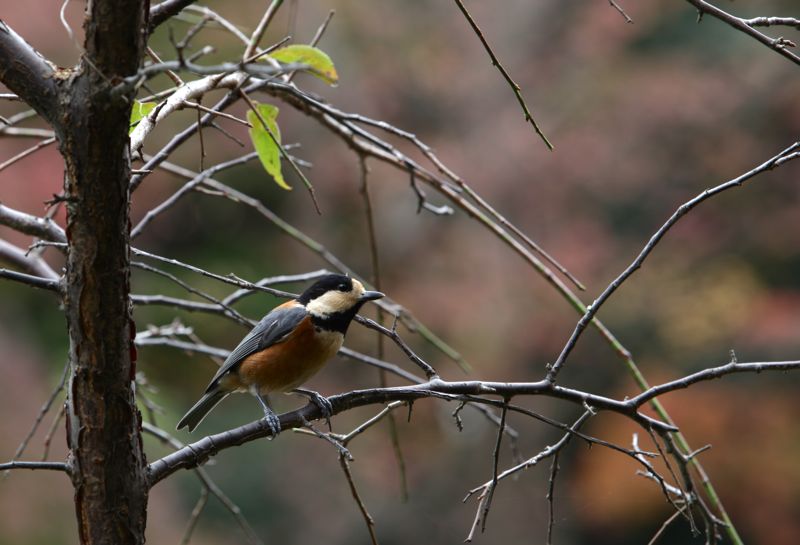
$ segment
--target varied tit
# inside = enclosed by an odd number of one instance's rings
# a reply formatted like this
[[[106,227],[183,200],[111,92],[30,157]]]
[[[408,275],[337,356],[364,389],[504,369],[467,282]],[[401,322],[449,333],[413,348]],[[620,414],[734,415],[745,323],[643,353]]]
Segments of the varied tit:
[[[328,360],[336,354],[342,345],[349,324],[364,303],[381,298],[385,295],[376,291],[367,291],[359,281],[343,275],[331,274],[323,277],[303,292],[298,298],[279,305],[265,316],[229,355],[211,381],[204,394],[179,422],[176,429],[187,427],[191,432],[221,400],[233,392],[252,392],[259,401],[272,435],[276,435],[280,426],[279,420],[269,407],[264,396],[272,392],[287,392],[295,389],[316,374]],[[330,415],[330,404],[317,393],[303,390],[323,411]]]

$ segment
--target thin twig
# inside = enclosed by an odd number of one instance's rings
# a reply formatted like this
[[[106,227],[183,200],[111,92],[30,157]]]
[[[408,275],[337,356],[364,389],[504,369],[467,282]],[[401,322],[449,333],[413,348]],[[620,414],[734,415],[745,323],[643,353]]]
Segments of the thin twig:
[[[130,249],[134,255],[145,257],[186,269],[198,274],[217,280],[221,282],[239,287],[262,292],[281,297],[293,296],[293,294],[264,286],[260,286],[246,281],[231,274],[227,276],[222,276],[202,269],[175,259],[163,257],[158,255],[135,248]]]
[[[69,367],[69,362],[66,362],[60,379],[58,383],[46,401],[42,405],[30,429],[16,450],[12,459],[12,461],[18,460],[24,452],[33,436],[34,436],[39,426],[46,415],[50,410],[58,395],[63,391],[68,373]],[[8,475],[5,473],[4,477]]]
[[[335,13],[335,10],[331,9],[323,22],[317,30],[313,38],[309,43],[312,47],[316,46],[318,44],[332,19]],[[298,72],[292,72],[283,77],[285,78],[284,82],[290,83]]]
[[[139,236],[147,225],[157,216],[175,205],[180,198],[210,177],[222,171],[248,162],[258,157],[257,152],[251,152],[241,157],[220,163],[202,171],[184,185],[175,193],[160,204],[150,209],[135,227],[131,230],[131,240]]]
[[[493,497],[498,481],[498,475],[500,448],[501,446],[508,408],[506,403],[502,407],[500,427],[499,426],[495,445],[492,458],[493,458],[492,477],[491,483],[487,495],[488,496],[483,508],[481,527],[481,532],[485,531],[487,521]]]
[[[682,514],[682,510],[687,508],[685,507],[680,510],[676,511],[669,517],[664,521],[659,529],[654,535],[648,543],[648,545],[654,545],[660,537],[669,526],[673,522]]]
[[[377,237],[372,203],[369,186],[369,168],[364,155],[359,155],[359,162],[361,177],[361,184],[360,191],[363,199],[369,245],[372,274],[372,282],[376,290],[382,291],[382,284]],[[403,502],[407,502],[409,496],[404,457],[400,445],[397,424],[393,414],[389,414],[387,418],[388,429],[394,457],[399,471],[401,490],[401,498]],[[385,356],[384,335],[377,333],[376,338],[376,354],[378,359],[383,360]],[[380,387],[387,387],[386,369],[380,368],[378,372],[379,383]],[[385,321],[384,311],[378,306],[376,317],[377,323],[383,326]]]
[[[192,534],[201,515],[204,509],[207,504],[209,495],[207,487],[201,485],[201,491],[197,501],[192,511],[182,538],[179,545],[186,545],[190,542]]]
[[[617,11],[621,14],[621,16],[625,19],[626,23],[633,24],[633,20],[629,17],[622,7],[617,4],[614,0],[608,0],[610,5]]]
[[[577,324],[572,334],[557,359],[548,372],[547,380],[554,382],[568,356],[577,343],[578,339],[606,300],[637,270],[641,267],[646,259],[666,234],[681,218],[703,202],[729,189],[738,187],[760,174],[778,167],[800,156],[797,151],[800,147],[800,141],[793,144],[765,162],[749,171],[731,180],[704,191],[680,206],[672,215],[656,232],[629,266],[614,280],[607,287],[601,294],[587,309]]]
[[[396,331],[397,319],[391,331],[372,320],[359,315],[356,315],[355,321],[366,327],[380,332],[392,339],[395,343],[406,355],[412,362],[422,369],[428,379],[438,377],[436,370],[416,354],[400,336]]]
[[[184,85],[184,81],[174,72],[168,69],[166,72],[167,77],[177,86],[181,86]],[[147,54],[154,62],[159,63],[163,62],[156,52],[148,45],[146,49]]]
[[[378,545],[378,542],[374,527],[375,525],[374,520],[368,511],[356,487],[350,468],[348,460],[344,456],[340,455],[339,458],[340,465],[348,483],[352,495],[361,513],[370,536],[372,545]]]
[[[750,25],[743,19],[733,15],[703,0],[685,0],[697,9],[700,15],[708,14],[714,17],[760,42],[796,64],[800,65],[800,57],[788,49],[795,45],[790,41],[783,38],[772,38],[760,32]]]
[[[547,545],[552,545],[553,532],[555,520],[555,498],[554,494],[555,490],[555,483],[559,468],[559,464],[560,450],[554,454],[551,464],[550,473],[548,484],[548,490],[546,497],[548,504],[548,515],[547,536],[546,540]],[[572,437],[569,434],[564,437]]]
[[[247,537],[248,541],[256,545],[263,545],[263,543],[247,520],[243,515],[240,508],[224,493],[203,468],[198,467],[194,470],[196,475],[200,480],[205,490],[218,499],[225,508],[234,518]],[[184,444],[165,431],[146,422],[142,422],[142,428],[145,432],[149,433],[158,439],[163,443],[168,445],[177,450],[187,448]]]
[[[24,158],[49,145],[56,141],[56,137],[50,137],[40,141],[35,145],[21,152],[5,161],[0,164],[0,171],[5,169]]]
[[[549,150],[553,150],[553,146],[544,134],[533,117],[521,93],[521,89],[518,84],[514,81],[500,62],[483,35],[481,30],[461,0],[455,0],[458,7],[470,25],[491,59],[492,65],[496,67],[511,88],[525,115],[525,120],[530,122],[536,132],[545,144]]]
[[[259,43],[275,15],[282,4],[284,0],[273,0],[272,2],[263,15],[256,28],[250,38],[248,44],[243,53],[243,59],[248,59],[256,52]]]
[[[247,127],[252,127],[252,125],[247,121],[225,112],[217,111],[211,108],[204,106],[199,103],[187,100],[183,102],[185,106],[197,109],[203,112],[230,120]],[[200,128],[198,128],[199,133]]]
[[[53,436],[58,429],[59,424],[66,414],[66,404],[62,404],[53,420],[43,440],[42,447],[42,453],[41,460],[44,461],[49,457],[49,453]]]
[[[231,307],[225,304],[220,300],[202,291],[197,289],[173,275],[167,272],[142,262],[132,261],[131,266],[137,268],[165,277],[192,293],[222,307],[230,316],[234,318],[243,325],[250,326],[254,325],[253,321],[247,318]]]
[[[272,140],[279,151],[281,156],[286,160],[303,183],[308,191],[318,215],[322,214],[313,185],[311,183],[290,155],[286,151],[284,147],[270,128],[259,111],[255,104],[244,91],[240,89],[239,93],[248,105],[251,110],[257,117],[263,128]]]

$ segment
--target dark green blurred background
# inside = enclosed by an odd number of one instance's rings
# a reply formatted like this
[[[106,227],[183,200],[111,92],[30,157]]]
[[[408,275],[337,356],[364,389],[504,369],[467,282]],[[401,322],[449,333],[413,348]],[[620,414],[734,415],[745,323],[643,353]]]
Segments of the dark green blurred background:
[[[291,35],[306,43],[332,7],[337,13],[320,45],[333,58],[341,78],[336,89],[303,75],[297,85],[321,94],[336,106],[412,130],[497,209],[559,259],[588,286],[588,303],[626,266],[675,208],[704,189],[738,176],[795,142],[800,134],[800,67],[710,17],[697,24],[695,11],[685,2],[621,2],[635,22],[629,25],[606,1],[469,2],[469,6],[557,150],[549,153],[523,119],[518,104],[452,2],[286,2],[263,44]],[[733,348],[741,362],[797,358],[800,351],[800,163],[793,163],[706,202],[677,225],[644,266],[599,313],[654,383],[727,361]],[[572,309],[520,259],[468,217],[418,215],[407,175],[371,162],[371,181],[385,290],[466,357],[473,367],[471,378],[534,381],[556,357],[578,318]],[[694,447],[714,445],[701,459],[747,543],[800,543],[800,483],[797,375],[733,376],[667,396],[663,401]],[[445,402],[416,402],[410,424],[398,418],[411,499],[401,502],[400,481],[385,425],[352,442],[354,477],[374,518],[381,543],[460,543],[473,521],[475,502],[460,503],[466,491],[489,479],[495,431],[472,411],[464,411],[465,431],[458,433]],[[207,470],[249,519],[265,543],[367,543],[368,535],[330,444],[287,432],[274,442],[261,441],[223,452]],[[303,144],[294,154],[315,163],[310,172],[324,214],[318,217],[297,178],[287,175],[296,190],[283,192],[254,164],[227,172],[218,179],[250,193],[369,279],[370,259],[357,159],[338,139],[280,102],[283,142]],[[222,274],[233,272],[246,279],[316,270],[326,264],[247,207],[196,192],[153,223],[135,245]],[[634,475],[638,468],[629,458],[575,441],[563,455],[556,491],[556,544],[645,544],[671,511],[654,484]],[[0,462],[10,459],[63,370],[66,347],[64,320],[51,296],[2,281],[0,292]],[[16,472],[0,483],[0,544],[76,543],[70,485],[62,474]],[[534,468],[499,486],[483,543],[543,543],[546,535],[548,466]],[[139,350],[139,368],[153,389],[147,396],[164,409],[156,420],[168,431],[201,392],[215,367],[208,358],[149,346]],[[52,146],[0,173],[0,201],[41,216],[45,200],[60,190],[63,165]],[[563,383],[616,398],[635,393],[635,387],[614,354],[592,330],[585,335],[562,376]],[[59,22],[57,5],[39,1],[4,5],[2,17],[47,57],[64,66],[74,65],[79,54]],[[152,490],[148,526],[149,543],[178,543],[201,488],[195,475],[184,471]],[[226,319],[145,306],[134,314],[140,331],[178,319],[210,345],[232,348],[245,331]],[[308,384],[326,395],[378,384],[376,370],[337,359]],[[192,538],[194,543],[243,543],[246,537],[213,497]],[[214,432],[258,418],[261,409],[246,395],[228,399],[203,423],[199,433]],[[160,172],[148,177],[134,196],[134,221],[181,186],[182,180]],[[532,455],[559,436],[554,430],[511,416],[525,455]],[[249,35],[265,7],[264,2],[209,3]],[[719,4],[741,15],[798,15],[795,0]],[[629,446],[635,428],[619,417],[601,414],[586,430]],[[181,288],[151,273],[134,271],[133,293],[187,296]],[[210,129],[205,134],[206,166],[244,153],[238,146]],[[241,49],[221,31],[206,30],[193,43],[217,46],[208,63],[238,57]],[[157,128],[144,147],[151,154],[196,116],[185,110]],[[447,378],[463,377],[457,367],[409,332],[405,338]],[[530,399],[523,404],[566,422],[578,416],[578,408],[548,399]],[[178,269],[168,269],[196,287],[222,297],[229,287]],[[195,137],[171,159],[188,168],[199,170],[199,143]],[[256,319],[278,301],[258,294],[236,308]],[[354,326],[347,345],[374,355],[375,336]],[[337,416],[333,428],[343,432],[375,412],[375,408]],[[150,42],[164,58],[174,57],[165,24]],[[53,415],[47,415],[25,458],[37,459]],[[34,142],[2,138],[0,162]],[[695,543],[681,521],[660,543]],[[79,35],[83,4],[73,1],[66,14]],[[64,456],[64,430],[58,429],[50,454],[55,460]],[[0,236],[24,247],[31,241],[0,226]],[[303,401],[284,396],[275,400],[278,409],[292,409]],[[779,27],[770,34],[800,40],[797,30]],[[20,103],[1,102],[1,116],[21,111]],[[147,438],[150,460],[167,451]],[[179,38],[191,24],[175,20],[171,26]],[[413,370],[400,354],[390,349],[387,358]],[[222,120],[224,128],[245,139],[243,128]],[[513,462],[504,448],[502,466]]]

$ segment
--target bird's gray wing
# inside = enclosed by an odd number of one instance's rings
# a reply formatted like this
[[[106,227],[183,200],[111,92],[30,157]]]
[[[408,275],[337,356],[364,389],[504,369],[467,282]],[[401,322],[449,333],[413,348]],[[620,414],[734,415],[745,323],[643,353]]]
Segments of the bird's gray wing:
[[[248,356],[283,341],[308,314],[302,305],[295,303],[287,303],[274,309],[261,319],[258,323],[230,354],[210,382],[207,392],[215,387],[218,380],[224,375],[235,368],[240,362]]]

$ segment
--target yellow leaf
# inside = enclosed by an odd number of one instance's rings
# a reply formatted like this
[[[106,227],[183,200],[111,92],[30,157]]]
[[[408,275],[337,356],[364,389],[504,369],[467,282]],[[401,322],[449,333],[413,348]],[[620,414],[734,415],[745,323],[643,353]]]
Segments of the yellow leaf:
[[[273,59],[285,64],[296,63],[308,65],[309,72],[323,80],[330,85],[335,85],[338,81],[338,75],[334,66],[333,62],[329,56],[321,50],[309,45],[296,44],[281,48],[270,54]]]
[[[281,154],[279,146],[281,140],[280,131],[276,121],[279,109],[273,105],[254,103],[259,115],[252,110],[247,112],[247,120],[252,126],[249,131],[253,145],[266,172],[271,175],[279,186],[286,190],[292,189],[283,178],[281,167]],[[263,127],[265,122],[267,128]]]

